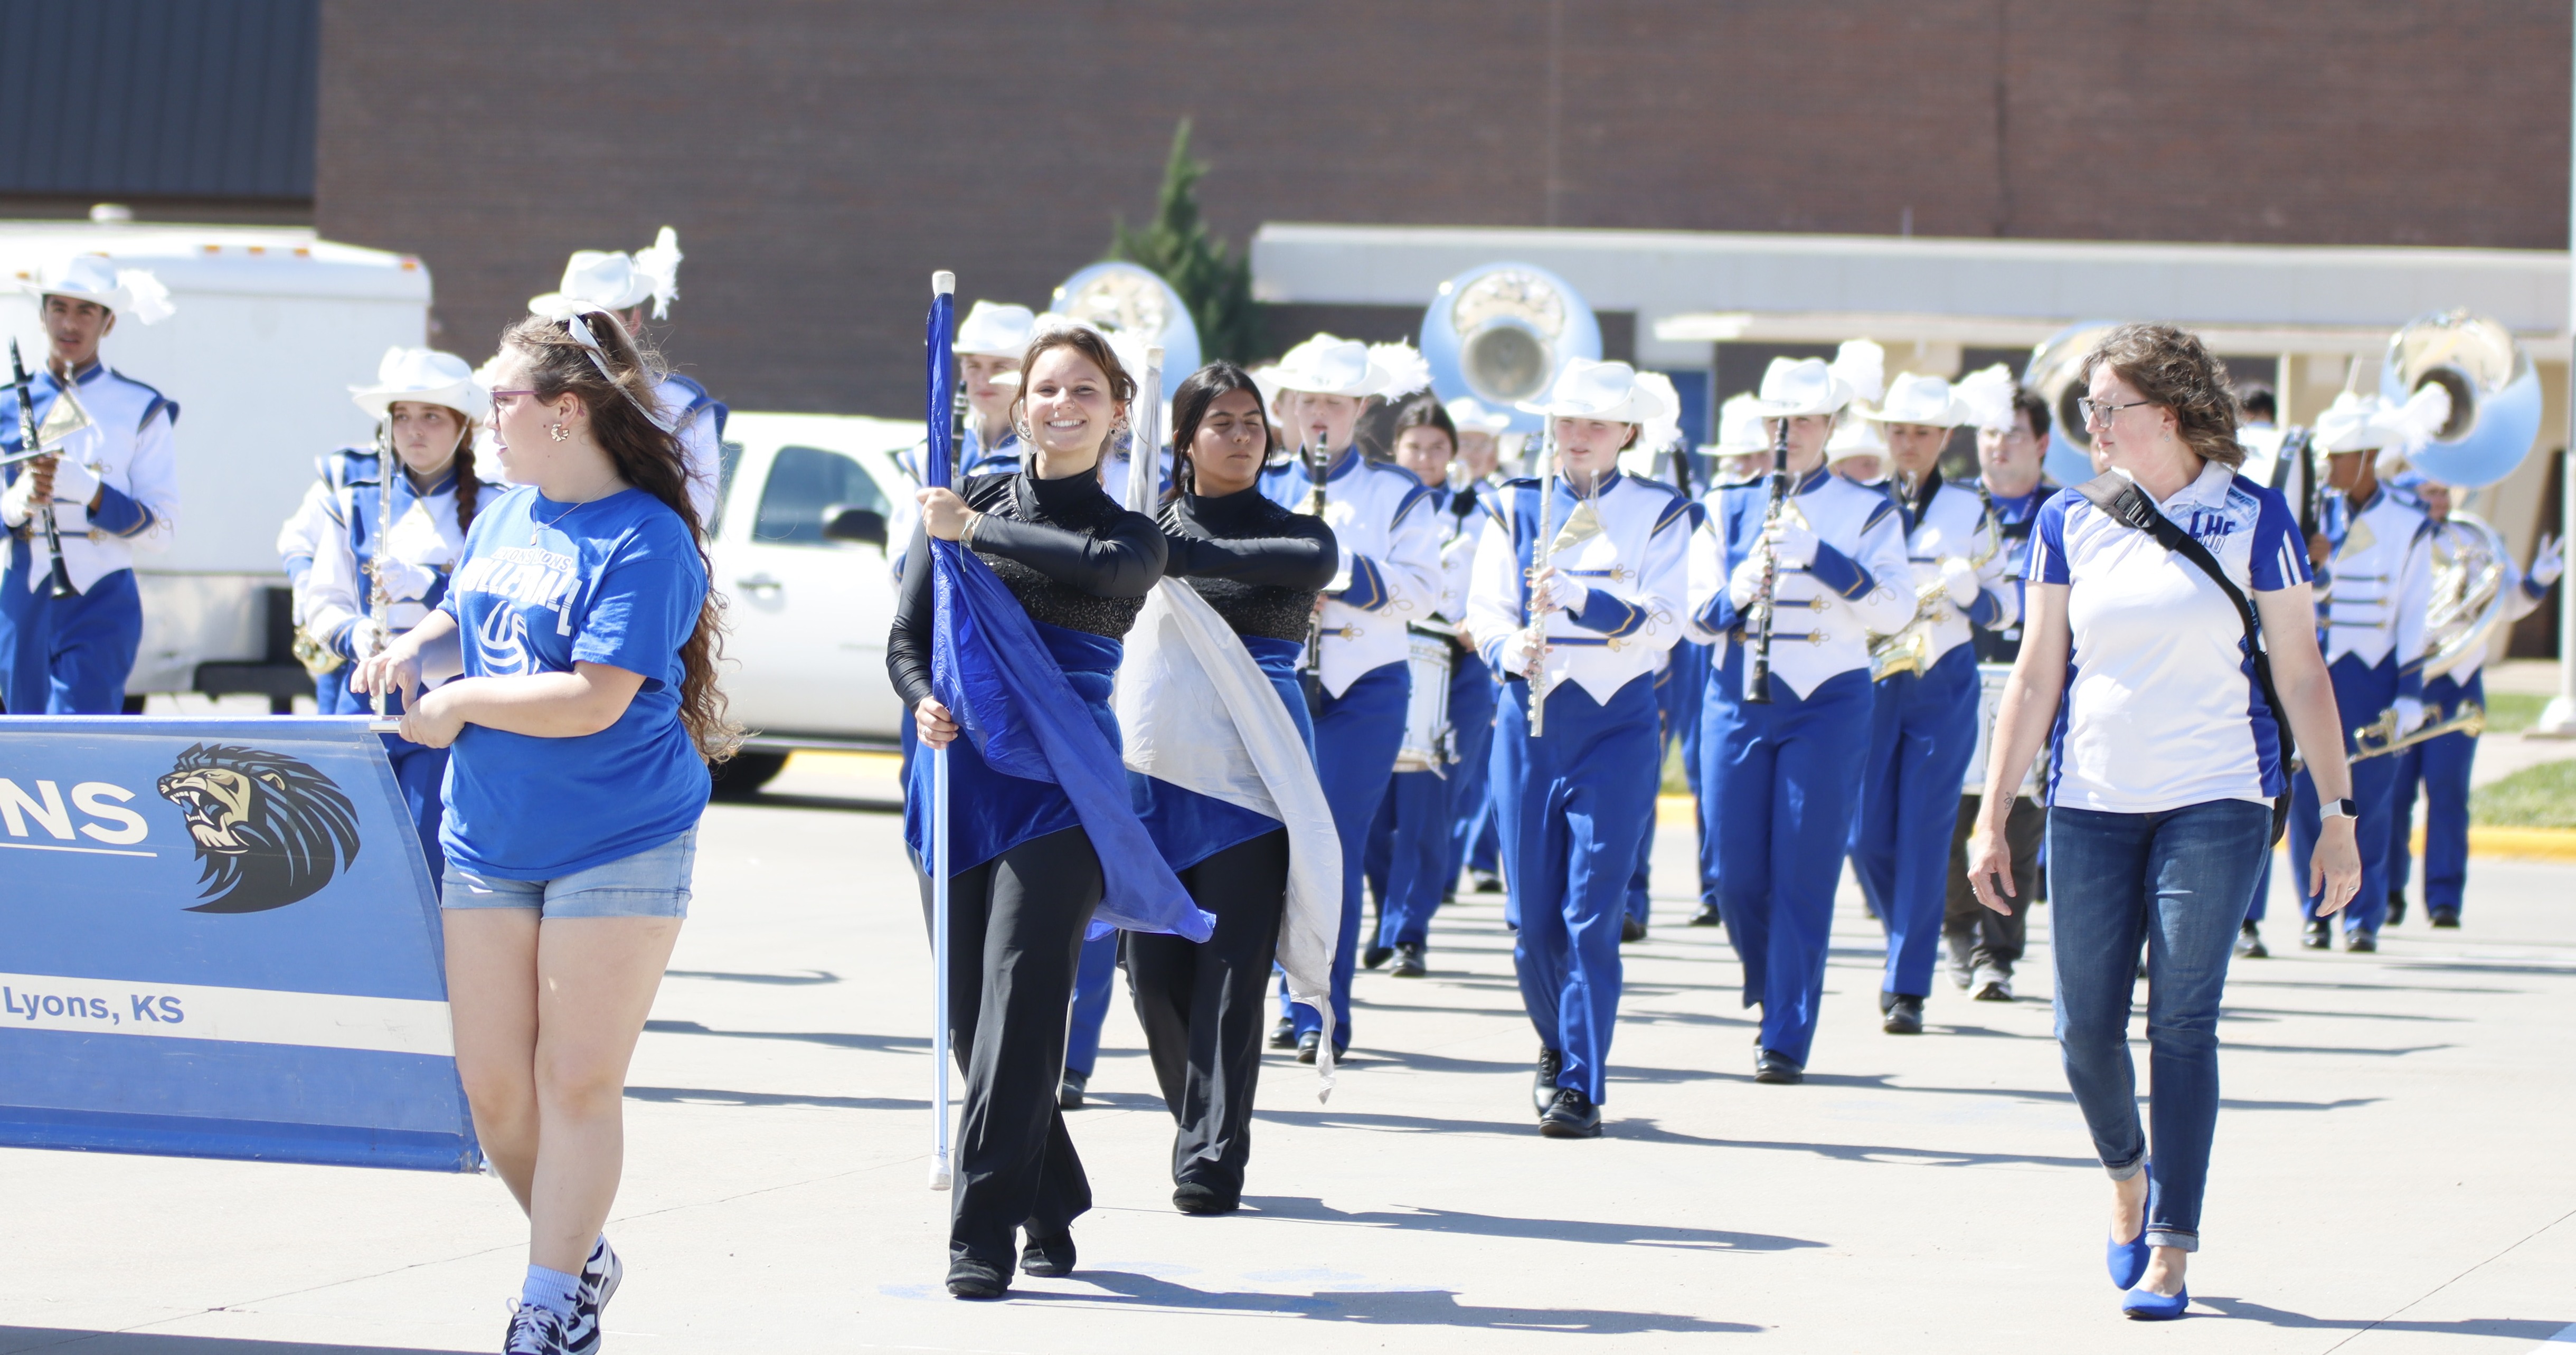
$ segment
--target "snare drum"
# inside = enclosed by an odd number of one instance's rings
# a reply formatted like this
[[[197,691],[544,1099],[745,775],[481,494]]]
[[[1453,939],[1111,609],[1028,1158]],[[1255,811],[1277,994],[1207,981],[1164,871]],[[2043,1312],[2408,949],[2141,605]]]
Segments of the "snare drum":
[[[1962,794],[1979,796],[1984,790],[1989,752],[2004,690],[2013,665],[1998,663],[1977,664],[1980,682],[1975,746],[1963,780]],[[2026,773],[2018,794],[2037,802],[2041,799],[2049,751],[2044,744]]]
[[[1448,693],[1453,655],[1452,642],[1446,633],[1408,626],[1408,664],[1411,688],[1403,739],[1393,766],[1395,773],[1429,771],[1445,778],[1447,767],[1455,757],[1448,711]]]

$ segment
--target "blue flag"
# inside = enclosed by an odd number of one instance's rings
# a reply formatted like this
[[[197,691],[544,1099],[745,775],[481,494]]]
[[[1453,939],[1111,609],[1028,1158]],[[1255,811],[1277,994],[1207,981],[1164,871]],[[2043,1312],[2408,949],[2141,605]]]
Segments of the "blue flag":
[[[1104,897],[1094,916],[1093,934],[1115,929],[1174,934],[1202,942],[1212,933],[1214,917],[1196,906],[1161,856],[1136,814],[1122,756],[1008,587],[981,560],[955,542],[931,538],[935,612],[932,686],[986,763],[1000,773],[1059,786],[1068,798],[1103,867]],[[939,295],[928,316],[928,463],[924,468],[928,487],[948,487],[952,481],[953,295]],[[935,807],[932,831],[948,831],[949,806]]]

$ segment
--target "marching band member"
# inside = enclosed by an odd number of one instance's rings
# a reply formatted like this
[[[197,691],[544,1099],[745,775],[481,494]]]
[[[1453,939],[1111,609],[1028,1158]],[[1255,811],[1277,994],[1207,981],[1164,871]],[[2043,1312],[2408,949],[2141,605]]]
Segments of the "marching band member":
[[[1204,944],[1165,934],[1121,932],[1136,1011],[1165,1103],[1178,1125],[1173,1154],[1174,1205],[1185,1214],[1223,1214],[1240,1206],[1261,1053],[1265,996],[1288,905],[1294,835],[1281,819],[1149,777],[1150,804],[1142,819],[1192,897],[1218,921]],[[1258,488],[1271,439],[1259,394],[1241,368],[1219,361],[1186,378],[1173,393],[1175,479],[1161,512],[1168,578],[1186,578],[1267,676],[1302,743],[1293,760],[1312,768],[1312,728],[1298,670],[1316,597],[1336,573],[1338,552],[1330,526],[1268,500]],[[1339,845],[1324,838],[1334,856],[1315,887],[1338,925]],[[1309,816],[1319,831],[1328,816],[1318,808]]]
[[[1895,379],[1879,407],[1859,411],[1862,419],[1883,426],[1894,474],[1891,483],[1906,535],[1914,612],[1903,628],[1873,643],[1873,649],[1897,656],[1876,677],[1871,739],[1852,860],[1857,880],[1886,928],[1887,954],[1879,1001],[1887,1034],[1919,1034],[1941,942],[1949,854],[1963,778],[1975,748],[1981,687],[1971,629],[1997,629],[2018,619],[2018,591],[2009,581],[2001,537],[1975,489],[1943,483],[1937,462],[1953,430],[1967,415],[1947,381],[1937,376],[1906,374]]]
[[[2409,833],[2419,781],[2427,803],[2423,895],[2426,915],[2433,928],[2458,928],[2467,870],[2470,780],[2480,734],[2459,729],[2410,746],[2393,756],[2398,763],[2389,818],[2388,926],[2402,921],[2411,863]],[[2562,542],[2543,535],[2528,572],[2518,569],[2509,553],[2494,553],[2502,574],[2496,586],[2502,602],[2496,624],[2507,627],[2539,606],[2564,570]],[[2441,483],[2425,481],[2415,490],[2433,524],[2432,555],[2437,565],[2467,555],[2482,559],[2494,548],[2480,529],[2451,517],[2459,492]],[[2424,682],[2423,699],[2429,718],[2440,722],[2458,718],[2466,705],[2486,706],[2483,680],[2484,646],[2472,646],[2457,666]],[[2449,636],[2435,632],[2426,636],[2428,652]],[[2466,626],[2475,618],[2463,615],[2455,624]]]
[[[1372,358],[1366,345],[1321,333],[1288,352],[1273,377],[1293,416],[1285,432],[1297,454],[1314,447],[1325,457],[1323,516],[1336,535],[1340,568],[1318,611],[1320,667],[1310,675],[1319,776],[1333,808],[1345,858],[1342,926],[1333,968],[1332,1003],[1337,1057],[1351,1038],[1348,997],[1360,927],[1366,839],[1402,740],[1409,690],[1407,622],[1430,616],[1438,605],[1440,586],[1439,530],[1429,491],[1407,471],[1364,460],[1352,437],[1366,398],[1387,389],[1397,375]],[[1292,510],[1305,511],[1315,487],[1301,454],[1264,473],[1264,495]],[[1282,1025],[1272,1036],[1294,1041],[1301,1061],[1314,1061],[1321,1024],[1317,1014],[1284,998]]]
[[[1011,409],[1017,396],[1020,365],[1036,324],[1035,313],[1025,306],[978,300],[956,328],[953,350],[958,362],[958,385],[968,404],[964,436],[957,442],[958,476],[1010,473],[1016,469],[1022,446],[1013,431]],[[918,506],[908,500],[892,504],[888,519],[888,565],[899,583],[904,571],[905,551],[918,525]],[[921,460],[927,453],[927,439],[897,456],[898,465],[917,485],[925,481]]]
[[[1512,482],[1476,547],[1469,623],[1485,661],[1506,676],[1491,759],[1507,886],[1520,923],[1513,954],[1524,1003],[1541,1040],[1535,1089],[1543,1136],[1582,1139],[1600,1134],[1607,1056],[1621,991],[1620,935],[1628,885],[1653,812],[1661,728],[1653,677],[1682,628],[1674,611],[1686,587],[1690,502],[1666,484],[1621,475],[1616,456],[1648,425],[1674,417],[1672,397],[1625,363],[1571,359],[1545,398],[1521,407],[1552,422],[1562,475]]]
[[[1502,892],[1498,868],[1499,841],[1492,818],[1488,756],[1492,735],[1493,675],[1487,671],[1488,690],[1476,695],[1477,708],[1486,713],[1480,728],[1457,726],[1453,704],[1453,727],[1458,731],[1460,759],[1449,771],[1456,782],[1451,794],[1453,818],[1451,849],[1442,877],[1445,903],[1452,894],[1463,868],[1481,894]],[[1510,414],[1489,411],[1471,397],[1459,397],[1444,406],[1460,436],[1458,455],[1450,473],[1449,485],[1460,492],[1475,491],[1481,502],[1487,493],[1499,493],[1504,481],[1499,469],[1502,454],[1501,437],[1510,429]]]
[[[2011,619],[2000,625],[1971,631],[1979,663],[2010,664],[2019,653],[2021,609],[2033,530],[2039,510],[2060,487],[2044,479],[2041,468],[2052,420],[2045,400],[2018,385],[2004,368],[1995,366],[1961,381],[1958,392],[1976,414],[1981,482],[2001,533],[2003,556],[2016,601]],[[1968,885],[1966,847],[1983,801],[1980,792],[1963,792],[1953,835],[1943,930],[1955,984],[1983,1001],[2011,1001],[2014,968],[2024,953],[2028,909],[2045,895],[2040,859],[2047,813],[2030,795],[2016,795],[2004,827],[2017,890],[2000,896],[2010,910],[1999,913],[1981,905]]]
[[[572,254],[556,292],[530,298],[530,313],[557,320],[590,310],[614,313],[632,337],[642,339],[648,300],[654,321],[666,321],[678,293],[676,277],[682,258],[673,228],[664,226],[653,245],[632,253],[584,250]],[[654,393],[685,451],[691,501],[708,535],[714,534],[721,484],[721,443],[729,411],[692,378],[666,370]]]
[[[1754,395],[1740,392],[1720,405],[1717,440],[1699,449],[1711,467],[1712,485],[1694,502],[1698,512],[1693,531],[1703,526],[1718,489],[1755,483],[1767,462],[1762,419]],[[1702,781],[1701,739],[1707,686],[1714,657],[1711,646],[1685,638],[1674,646],[1675,664],[1688,660],[1699,670],[1691,680],[1695,694],[1693,704],[1677,713],[1685,773],[1696,806],[1706,799]],[[1695,814],[1700,903],[1688,921],[1691,926],[1723,926],[1717,883],[1719,865],[1704,814]]]
[[[1849,343],[1839,371],[1818,359],[1773,361],[1758,396],[1768,432],[1787,426],[1789,491],[1774,519],[1765,483],[1716,489],[1707,523],[1693,538],[1688,603],[1691,637],[1716,645],[1702,716],[1702,820],[1721,870],[1716,877],[1725,926],[1745,971],[1744,1005],[1763,1007],[1756,1063],[1757,1081],[1801,1082],[1816,1028],[1834,895],[1859,795],[1858,768],[1867,753],[1872,702],[1866,636],[1896,630],[1914,613],[1903,527],[1893,500],[1825,472],[1822,453],[1835,418],[1872,379],[1868,350]],[[1748,699],[1747,651],[1759,632],[1758,605],[1766,576],[1773,578],[1770,700]]]
[[[513,488],[480,511],[437,611],[360,664],[351,689],[405,695],[404,738],[452,753],[444,794],[442,907],[456,1065],[484,1153],[529,1217],[529,1266],[503,1349],[513,1355],[586,1355],[599,1349],[601,1311],[622,1283],[622,1264],[601,1234],[623,1170],[623,1080],[689,904],[697,828],[711,788],[706,759],[726,757],[739,734],[726,719],[716,668],[721,625],[679,441],[661,422],[651,361],[608,314],[596,312],[513,324],[494,365],[494,447]],[[420,691],[425,670],[458,671],[464,678]]]
[[[2424,724],[2422,664],[2424,627],[2430,603],[2432,523],[2423,510],[2388,492],[2378,483],[2374,461],[2380,449],[2414,440],[2448,416],[2447,395],[2433,385],[2401,409],[2375,394],[2344,393],[2319,418],[2313,443],[2328,458],[2327,489],[2344,496],[2351,508],[2340,540],[2311,539],[2310,556],[2323,564],[2317,608],[2319,635],[2346,734],[2347,758],[2360,748],[2354,735],[2388,713],[2397,737]],[[2352,799],[2357,807],[2356,840],[2364,872],[2360,892],[2343,914],[2347,950],[2373,952],[2390,896],[2387,868],[2391,833],[2402,831],[2391,820],[2397,767],[2392,757],[2352,759]],[[2294,780],[2289,832],[2292,865],[2307,924],[2303,944],[2310,949],[2331,948],[2333,926],[2311,897],[2308,860],[2320,831],[2320,808],[2313,782],[2304,770]]]
[[[1088,1183],[1057,1103],[1079,952],[1105,886],[1101,858],[1063,786],[994,771],[933,690],[934,572],[927,536],[960,542],[990,565],[1026,612],[1098,721],[1115,727],[1107,702],[1125,636],[1165,566],[1164,538],[1151,519],[1120,507],[1100,490],[1097,463],[1137,388],[1103,335],[1085,325],[1039,330],[1025,356],[1015,427],[1029,450],[1017,471],[921,491],[922,526],[912,542],[888,652],[889,674],[913,717],[919,743],[948,749],[951,821],[950,1024],[966,1083],[954,1178],[948,1288],[957,1297],[992,1298],[1008,1290],[1014,1233],[1026,1233],[1018,1269],[1042,1277],[1070,1274],[1076,1258],[1070,1224],[1091,1205]],[[907,804],[928,804],[926,761],[907,763]],[[920,865],[927,859],[913,819],[906,827]],[[931,907],[932,881],[922,877],[925,915]]]
[[[1680,399],[1669,378],[1661,372],[1641,371],[1635,380],[1668,415],[1644,426],[1619,458],[1620,469],[1630,477],[1653,482],[1666,472],[1692,514],[1684,539],[1705,514],[1691,487],[1693,468],[1678,420]],[[1665,758],[1684,724],[1695,724],[1706,664],[1705,648],[1678,642],[1665,651],[1654,674],[1658,727],[1656,750],[1647,780],[1652,794],[1660,799]],[[1657,833],[1656,813],[1650,812],[1641,830],[1641,842],[1626,892],[1620,939],[1623,944],[1647,938],[1651,916],[1651,861]],[[1686,650],[1698,649],[1694,665],[1686,675],[1678,665]]]
[[[1379,902],[1379,926],[1363,960],[1373,970],[1393,958],[1392,977],[1424,977],[1428,924],[1456,881],[1460,848],[1455,830],[1460,808],[1471,797],[1482,800],[1487,778],[1469,775],[1468,768],[1484,761],[1490,752],[1496,689],[1493,676],[1466,635],[1466,598],[1473,559],[1481,534],[1481,495],[1472,483],[1452,483],[1457,431],[1440,402],[1425,392],[1400,404],[1392,422],[1394,462],[1425,484],[1439,535],[1442,583],[1438,604],[1419,629],[1444,634],[1451,648],[1446,703],[1452,762],[1443,770],[1395,771],[1371,833],[1368,874]]]
[[[1888,445],[1882,429],[1873,421],[1860,417],[1845,417],[1828,439],[1825,452],[1826,466],[1830,472],[1859,486],[1884,492],[1887,486]]]
[[[427,619],[442,602],[483,495],[505,492],[476,478],[472,441],[475,428],[489,412],[490,399],[463,358],[434,350],[393,348],[380,363],[377,383],[351,392],[359,408],[386,425],[398,464],[386,467],[375,448],[335,452],[326,460],[323,507],[327,530],[318,542],[298,600],[299,625],[309,644],[344,664],[364,661]],[[382,736],[399,787],[414,820],[433,880],[443,878],[445,857],[438,844],[448,752],[389,734]],[[327,676],[341,679],[321,715],[370,714],[373,701],[347,691],[345,669],[336,667]],[[380,618],[374,601],[380,586],[386,606]],[[400,694],[389,694],[389,709],[400,712]]]
[[[165,550],[173,534],[179,498],[173,436],[179,406],[103,363],[99,346],[122,316],[149,326],[173,312],[165,287],[147,270],[118,268],[103,255],[85,254],[48,264],[19,288],[35,297],[50,351],[28,390],[12,390],[0,413],[0,453],[22,452],[21,401],[29,402],[46,455],[0,467],[0,524],[9,531],[7,566],[0,570],[0,708],[16,714],[114,714],[122,711],[142,632],[142,607],[132,566],[134,549]]]

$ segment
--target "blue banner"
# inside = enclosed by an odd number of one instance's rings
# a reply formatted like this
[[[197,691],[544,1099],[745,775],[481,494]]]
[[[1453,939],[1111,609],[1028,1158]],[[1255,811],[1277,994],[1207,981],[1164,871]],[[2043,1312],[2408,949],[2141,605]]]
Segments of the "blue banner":
[[[112,717],[0,717],[0,1145],[460,1171],[482,1163],[454,1066],[436,896],[381,742],[360,719],[145,719]]]

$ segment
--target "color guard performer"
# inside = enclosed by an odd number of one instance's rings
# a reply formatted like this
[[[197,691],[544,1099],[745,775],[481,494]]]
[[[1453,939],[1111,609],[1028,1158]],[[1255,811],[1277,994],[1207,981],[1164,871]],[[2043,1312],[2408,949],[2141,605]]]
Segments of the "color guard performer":
[[[1008,474],[1016,470],[1022,447],[1012,427],[1011,405],[1018,396],[1020,363],[1036,326],[1036,314],[1025,306],[978,300],[957,326],[953,350],[958,362],[958,388],[967,402],[963,436],[957,440],[958,481],[969,475]],[[918,524],[918,506],[908,501],[894,503],[888,517],[888,562],[897,580],[902,577],[906,550]],[[927,439],[896,457],[899,467],[918,485],[924,482],[921,458],[927,455]]]
[[[2374,463],[2379,450],[2415,441],[2448,416],[2447,394],[2432,385],[2402,408],[2375,394],[2344,393],[2320,416],[2313,445],[2329,459],[2325,488],[2346,498],[2350,508],[2339,540],[2319,534],[2308,542],[2312,560],[2319,562],[2318,632],[2351,756],[2359,747],[2353,735],[2388,716],[2395,737],[2424,724],[2422,659],[2425,619],[2430,604],[2432,523],[2424,511],[2380,486]],[[2391,892],[2387,870],[2391,833],[2402,831],[2392,819],[2397,762],[2386,756],[2351,759],[2352,799],[2357,807],[2356,840],[2364,873],[2360,891],[2342,915],[2347,950],[2373,952]],[[2289,832],[2292,865],[2307,924],[2303,944],[2309,949],[2330,949],[2333,927],[2310,894],[2309,861],[2320,830],[2320,805],[2313,784],[2304,768],[2294,780]]]
[[[19,288],[35,297],[50,349],[42,367],[0,407],[0,455],[25,452],[22,417],[30,410],[44,455],[0,466],[0,523],[8,532],[8,557],[0,576],[0,708],[16,714],[114,714],[122,711],[144,620],[132,564],[134,548],[165,549],[173,535],[179,498],[173,436],[179,406],[103,363],[99,345],[124,316],[148,326],[173,313],[166,289],[148,270],[118,268],[104,255],[84,254],[46,265]]]
[[[1764,1009],[1756,1059],[1757,1081],[1802,1082],[1817,1022],[1834,895],[1858,799],[1860,766],[1868,748],[1871,705],[1867,635],[1897,630],[1914,612],[1902,521],[1891,498],[1834,476],[1823,468],[1823,451],[1835,418],[1871,378],[1868,350],[1845,345],[1852,358],[1840,373],[1821,360],[1774,360],[1759,391],[1767,433],[1785,441],[1785,479],[1715,490],[1708,522],[1691,540],[1688,635],[1716,646],[1702,714],[1702,819],[1719,862],[1720,909],[1745,973],[1744,1004]],[[1754,682],[1755,665],[1768,661],[1768,684]]]
[[[1971,629],[1997,630],[2018,620],[2018,590],[2010,583],[2000,530],[1973,489],[1944,483],[1937,464],[1953,428],[1968,417],[1947,381],[1939,376],[1908,374],[1896,378],[1879,408],[1859,410],[1860,418],[1883,426],[1893,473],[1890,482],[1906,535],[1913,613],[1902,628],[1870,641],[1875,692],[1871,739],[1852,859],[1856,878],[1887,932],[1887,954],[1879,1001],[1887,1034],[1919,1034],[1940,948],[1949,860],[1963,778],[1975,748],[1981,687]]]
[[[530,312],[557,321],[589,311],[611,311],[633,337],[642,338],[646,303],[651,302],[651,320],[667,321],[671,304],[677,297],[677,269],[683,260],[673,228],[664,226],[653,245],[632,253],[584,250],[571,255],[557,292],[530,298]],[[693,378],[668,370],[654,392],[685,453],[691,502],[709,537],[714,536],[721,483],[721,440],[730,411]]]
[[[374,699],[347,691],[348,664],[361,663],[427,619],[441,604],[484,495],[499,496],[506,487],[476,478],[472,434],[490,412],[490,399],[465,360],[449,353],[398,347],[386,351],[376,384],[351,391],[358,406],[383,425],[396,462],[388,467],[377,449],[345,449],[326,458],[322,502],[325,526],[297,596],[301,651],[330,661],[334,690],[316,692],[319,715],[366,715],[374,711]],[[443,785],[450,753],[388,734],[381,736],[434,880],[442,878],[446,859],[439,845]],[[387,694],[388,714],[402,711],[401,693]]]
[[[1351,1035],[1348,997],[1360,928],[1366,834],[1385,792],[1402,739],[1409,691],[1407,623],[1433,615],[1440,592],[1439,527],[1428,489],[1396,466],[1367,462],[1352,440],[1366,397],[1387,391],[1397,378],[1364,344],[1320,334],[1290,350],[1272,377],[1293,417],[1286,431],[1296,456],[1264,473],[1263,492],[1276,503],[1306,512],[1316,486],[1303,455],[1310,452],[1323,458],[1322,510],[1338,541],[1339,571],[1325,590],[1317,621],[1317,660],[1306,676],[1313,707],[1318,773],[1332,806],[1345,857],[1342,926],[1333,969],[1335,1054],[1345,1050]],[[1321,1023],[1316,1013],[1284,998],[1282,1020],[1272,1043],[1294,1042],[1301,1061],[1314,1061]]]
[[[1620,939],[1628,884],[1654,812],[1660,732],[1654,677],[1682,630],[1676,607],[1685,592],[1692,505],[1670,486],[1620,474],[1616,457],[1646,426],[1677,414],[1668,394],[1625,363],[1570,359],[1546,397],[1521,408],[1548,420],[1562,475],[1542,465],[1540,479],[1511,481],[1500,510],[1488,518],[1475,557],[1468,618],[1482,656],[1506,678],[1498,706],[1492,773],[1508,890],[1520,923],[1513,952],[1523,1001],[1542,1042],[1534,1091],[1543,1136],[1582,1139],[1600,1134],[1609,1047],[1621,989]]]

